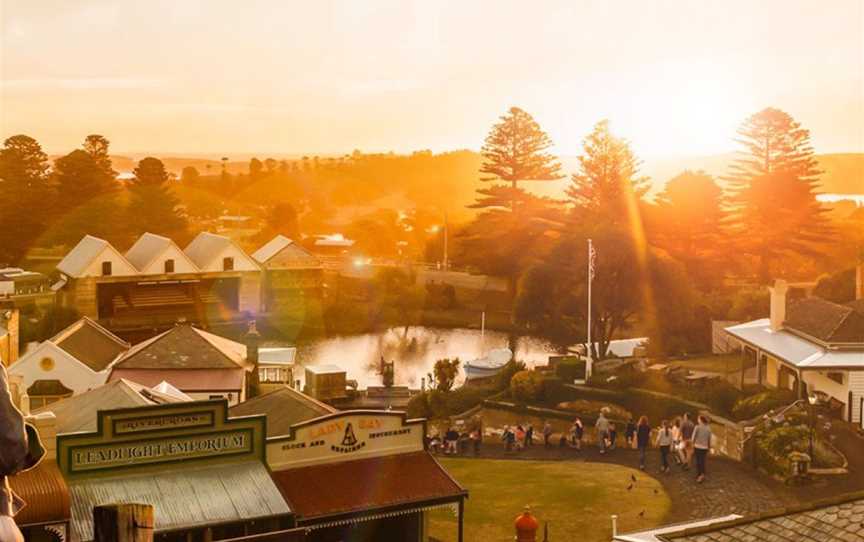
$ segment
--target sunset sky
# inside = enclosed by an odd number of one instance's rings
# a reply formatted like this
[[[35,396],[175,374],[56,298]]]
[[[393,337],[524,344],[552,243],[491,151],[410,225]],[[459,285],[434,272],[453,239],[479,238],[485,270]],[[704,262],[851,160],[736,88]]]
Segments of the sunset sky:
[[[49,152],[68,152],[90,133],[102,133],[112,141],[115,152],[220,153],[343,153],[359,147],[363,151],[479,148],[491,124],[512,104],[531,112],[556,143],[556,153],[578,155],[580,142],[596,121],[608,116],[615,132],[630,139],[641,156],[715,154],[731,150],[735,127],[749,114],[769,104],[784,109],[810,129],[817,152],[864,151],[864,1],[598,1],[362,1],[67,0],[0,0],[0,90],[0,136],[26,133],[38,139]]]

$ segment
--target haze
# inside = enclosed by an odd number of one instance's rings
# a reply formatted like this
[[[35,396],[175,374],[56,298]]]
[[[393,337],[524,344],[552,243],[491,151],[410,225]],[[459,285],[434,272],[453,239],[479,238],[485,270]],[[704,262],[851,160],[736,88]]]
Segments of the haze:
[[[769,105],[786,110],[811,131],[816,152],[864,152],[862,69],[864,62],[864,19],[861,1],[801,2],[445,2],[395,1],[390,2],[164,1],[49,1],[1,0],[0,129],[3,137],[22,132],[37,138],[48,152],[67,152],[91,133],[106,134],[116,152],[323,154],[362,151],[478,149],[490,125],[512,104],[528,110],[549,133],[559,154],[573,155],[595,121],[608,116],[617,132],[630,139],[639,156],[715,154],[732,150],[734,130],[747,115]]]

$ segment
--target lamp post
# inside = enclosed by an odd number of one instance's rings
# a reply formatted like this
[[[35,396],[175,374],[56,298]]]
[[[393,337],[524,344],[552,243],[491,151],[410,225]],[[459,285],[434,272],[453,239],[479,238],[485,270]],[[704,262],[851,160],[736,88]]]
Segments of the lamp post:
[[[814,459],[814,439],[815,429],[814,408],[816,404],[818,399],[815,393],[810,393],[807,398],[809,404],[810,426],[809,452],[811,464]]]

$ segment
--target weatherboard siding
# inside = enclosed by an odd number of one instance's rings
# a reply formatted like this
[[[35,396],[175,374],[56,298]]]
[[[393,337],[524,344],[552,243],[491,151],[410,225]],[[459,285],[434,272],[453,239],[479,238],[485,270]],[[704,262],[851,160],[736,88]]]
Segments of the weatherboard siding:
[[[852,394],[852,422],[858,423],[862,423],[862,400],[864,400],[864,371],[848,371],[847,373],[849,380],[849,389]]]

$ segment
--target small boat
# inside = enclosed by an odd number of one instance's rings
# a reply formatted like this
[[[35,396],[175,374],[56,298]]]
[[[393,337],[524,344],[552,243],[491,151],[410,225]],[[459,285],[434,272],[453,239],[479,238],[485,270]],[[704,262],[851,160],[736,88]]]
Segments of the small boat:
[[[470,361],[465,362],[464,369],[466,376],[466,380],[485,378],[495,376],[513,357],[513,353],[509,348],[491,349],[484,357]]]

